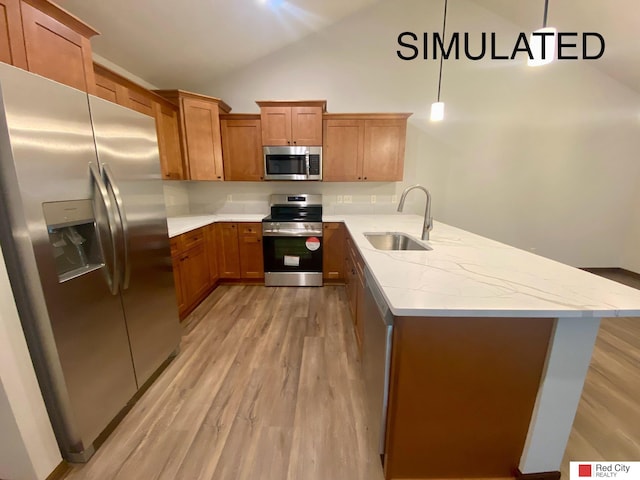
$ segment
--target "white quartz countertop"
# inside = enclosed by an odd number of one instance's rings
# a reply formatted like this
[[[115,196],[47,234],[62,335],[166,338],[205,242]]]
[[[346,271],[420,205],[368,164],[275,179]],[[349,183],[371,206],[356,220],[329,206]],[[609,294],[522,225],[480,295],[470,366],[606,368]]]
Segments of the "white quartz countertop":
[[[533,317],[542,318],[640,316],[640,291],[563,264],[436,221],[427,244],[433,249],[429,251],[383,251],[375,249],[364,236],[364,232],[404,232],[420,242],[422,227],[422,216],[397,214],[393,215],[324,215],[323,220],[344,222],[365,262],[394,315],[399,316]],[[220,221],[260,221],[264,214],[217,215],[169,218],[169,234],[173,236],[210,223]]]
[[[174,237],[215,222],[260,222],[267,214],[213,214],[209,215],[195,215],[171,217],[167,218],[169,237]]]

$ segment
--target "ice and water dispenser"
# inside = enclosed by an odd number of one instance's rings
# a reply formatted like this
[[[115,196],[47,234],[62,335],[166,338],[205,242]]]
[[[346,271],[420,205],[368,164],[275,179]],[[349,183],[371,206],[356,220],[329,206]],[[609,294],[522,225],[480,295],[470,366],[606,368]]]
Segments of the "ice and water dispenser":
[[[71,200],[43,203],[43,209],[48,232],[49,240],[53,253],[58,279],[60,283],[73,279],[104,266],[103,256],[97,230],[95,217],[91,200]]]

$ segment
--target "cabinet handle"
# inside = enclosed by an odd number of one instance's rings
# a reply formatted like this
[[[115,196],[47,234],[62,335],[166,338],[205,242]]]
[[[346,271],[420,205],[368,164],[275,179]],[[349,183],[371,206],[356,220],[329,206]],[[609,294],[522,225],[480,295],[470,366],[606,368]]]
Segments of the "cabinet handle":
[[[218,180],[219,179],[223,178],[221,176],[217,176]]]

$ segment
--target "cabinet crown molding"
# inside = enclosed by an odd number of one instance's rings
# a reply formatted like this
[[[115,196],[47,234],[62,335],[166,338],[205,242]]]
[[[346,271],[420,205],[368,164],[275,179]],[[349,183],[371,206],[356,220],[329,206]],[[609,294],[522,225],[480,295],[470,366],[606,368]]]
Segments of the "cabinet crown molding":
[[[71,13],[53,2],[46,0],[21,0],[34,7],[85,37],[90,38],[96,35],[100,35],[100,32],[96,30]]]
[[[221,112],[226,113],[231,112],[232,108],[226,103],[222,99],[179,89],[170,89],[166,90],[152,90],[157,94],[167,99],[176,105],[179,105],[179,100],[182,98],[191,98],[214,102],[217,103]]]
[[[298,106],[312,106],[321,107],[323,112],[327,111],[326,110],[326,100],[294,100],[288,101],[265,100],[257,101],[256,100],[256,104],[261,107],[271,107],[278,106],[282,107],[289,106],[293,107]]]

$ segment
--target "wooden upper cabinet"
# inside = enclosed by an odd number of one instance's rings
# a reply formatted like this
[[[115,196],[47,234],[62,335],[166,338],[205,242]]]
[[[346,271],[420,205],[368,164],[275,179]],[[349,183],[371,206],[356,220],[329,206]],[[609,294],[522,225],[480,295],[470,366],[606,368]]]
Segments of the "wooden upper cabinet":
[[[184,173],[179,130],[179,118],[178,107],[168,100],[113,71],[95,62],[93,66],[95,74],[96,95],[104,99],[118,104],[154,118],[156,122],[156,127],[162,178],[166,180],[180,180],[185,178]]]
[[[370,181],[401,181],[403,177],[406,136],[406,125],[408,121],[404,119],[365,120],[364,137],[363,172],[363,179]]]
[[[32,72],[81,90],[91,93],[95,93],[95,82],[89,38],[98,32],[54,4],[46,0],[23,0],[21,4],[22,25],[28,70]]]
[[[261,110],[262,146],[285,146],[289,145],[312,146],[322,146],[322,115],[326,108],[326,101],[297,101],[293,102],[287,101],[258,101]]]
[[[161,166],[163,179],[172,180],[180,180],[184,178],[184,174],[179,132],[179,117],[178,110],[172,105],[168,105],[159,102],[155,104],[156,123]]]
[[[403,177],[407,119],[411,114],[330,114],[324,116],[323,175],[324,181],[401,181]]]
[[[349,181],[362,180],[362,171],[364,140],[364,122],[360,120],[348,120],[333,119],[324,121],[323,173],[323,181]]]
[[[209,180],[220,181],[224,180],[222,146],[219,113],[227,113],[232,109],[219,99],[180,90],[158,90],[157,93],[169,100],[179,107],[180,119],[180,130],[183,149],[185,172],[186,179],[195,180]]]
[[[238,181],[259,181],[264,179],[264,164],[262,155],[261,134],[261,123],[259,115],[239,114],[221,115],[221,129],[225,180]]]
[[[27,63],[22,24],[20,0],[0,0],[0,62],[10,64],[20,68],[27,69]]]

